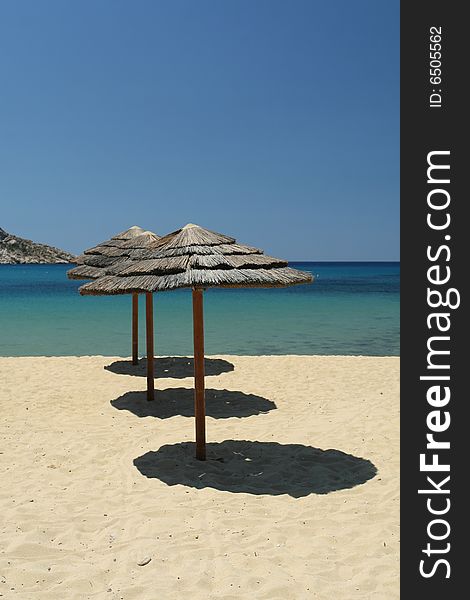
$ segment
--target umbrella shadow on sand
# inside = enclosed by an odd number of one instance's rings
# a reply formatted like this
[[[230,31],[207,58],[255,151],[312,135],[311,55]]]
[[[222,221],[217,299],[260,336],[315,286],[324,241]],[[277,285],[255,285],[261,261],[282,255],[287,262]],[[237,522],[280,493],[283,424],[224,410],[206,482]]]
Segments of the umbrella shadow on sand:
[[[180,379],[194,376],[194,359],[189,357],[159,357],[154,359],[155,373],[155,378],[176,378]],[[116,374],[120,374],[143,377],[147,377],[147,359],[143,358],[139,360],[137,365],[133,365],[131,361],[127,360],[119,360],[105,366],[104,369]],[[205,376],[213,376],[228,372],[234,371],[234,365],[224,359],[204,358]]]
[[[164,419],[179,415],[181,416],[194,417],[194,389],[186,388],[170,388],[163,390],[156,390],[155,400],[148,402],[145,391],[134,391],[128,392],[116,399],[111,401],[112,406],[120,410],[127,410],[140,417],[153,417]],[[206,403],[206,415],[215,418],[245,417],[262,414],[277,408],[275,402],[253,394],[246,394],[242,392],[220,389],[205,389]]]
[[[156,478],[170,486],[178,484],[200,489],[209,488],[236,493],[247,493],[257,495],[278,495],[287,494],[295,498],[305,497],[311,494],[326,494],[338,490],[349,489],[366,482],[377,474],[377,469],[371,461],[333,449],[324,450],[299,444],[281,444],[274,442],[268,442],[241,440],[227,440],[220,443],[207,443],[207,460],[203,462],[194,459],[194,443],[180,443],[162,446],[156,451],[151,451],[133,460],[134,464],[141,474],[149,478]]]

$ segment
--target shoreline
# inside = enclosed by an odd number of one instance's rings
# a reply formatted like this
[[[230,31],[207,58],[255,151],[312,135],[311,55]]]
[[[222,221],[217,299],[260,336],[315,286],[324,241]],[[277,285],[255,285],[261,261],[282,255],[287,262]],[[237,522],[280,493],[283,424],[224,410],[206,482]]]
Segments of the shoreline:
[[[219,354],[205,354],[205,358],[229,357],[238,358],[277,358],[284,357],[307,358],[344,358],[379,359],[400,359],[400,355],[377,355],[343,354],[295,354],[291,353],[279,354],[232,354],[223,353]],[[19,356],[11,355],[0,355],[0,359],[32,358],[36,359],[40,358],[75,359],[87,358],[108,359],[131,360],[131,356],[117,355],[91,354],[84,354],[80,355],[23,355]],[[193,355],[177,354],[161,354],[163,355],[155,354],[154,358],[191,358]],[[147,359],[145,356],[140,356],[139,361]]]

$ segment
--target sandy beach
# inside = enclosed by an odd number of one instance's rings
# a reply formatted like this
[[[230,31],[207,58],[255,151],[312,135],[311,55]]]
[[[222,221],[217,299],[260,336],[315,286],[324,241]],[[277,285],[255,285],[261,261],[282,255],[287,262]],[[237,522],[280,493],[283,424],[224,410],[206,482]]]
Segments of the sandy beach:
[[[157,399],[149,404],[145,398],[145,363],[133,368],[123,359],[106,357],[0,358],[1,443],[0,448],[0,597],[49,600],[100,599],[118,600],[243,599],[393,600],[399,597],[399,359],[391,357],[293,356],[219,356],[206,359],[208,461],[194,460],[191,360],[183,358],[156,360]]]

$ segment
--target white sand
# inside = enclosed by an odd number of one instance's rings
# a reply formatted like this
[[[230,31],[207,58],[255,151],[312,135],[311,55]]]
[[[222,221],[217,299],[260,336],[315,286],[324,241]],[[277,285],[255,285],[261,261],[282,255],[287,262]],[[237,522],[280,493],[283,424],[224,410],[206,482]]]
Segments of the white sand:
[[[60,600],[98,598],[109,600],[253,599],[393,600],[399,597],[399,404],[398,395],[399,361],[395,358],[329,357],[226,357],[219,357],[234,365],[234,370],[206,377],[207,388],[229,392],[208,392],[208,462],[193,460],[193,434],[192,401],[190,367],[185,361],[159,361],[157,372],[178,377],[156,379],[157,389],[165,390],[153,404],[145,401],[145,377],[120,374],[102,368],[116,360],[107,357],[55,358],[0,358],[1,443],[0,448],[0,596],[8,598]],[[216,361],[209,365],[212,373],[227,365]],[[112,368],[127,371],[125,363]]]

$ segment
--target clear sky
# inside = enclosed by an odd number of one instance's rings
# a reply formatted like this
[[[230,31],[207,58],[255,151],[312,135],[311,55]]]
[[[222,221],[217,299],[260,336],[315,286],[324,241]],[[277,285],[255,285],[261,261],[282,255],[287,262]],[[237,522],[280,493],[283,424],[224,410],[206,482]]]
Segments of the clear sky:
[[[399,0],[41,0],[2,0],[0,8],[0,227],[18,235],[78,252],[136,223],[163,235],[190,221],[227,234],[289,260],[398,260],[399,246]]]

